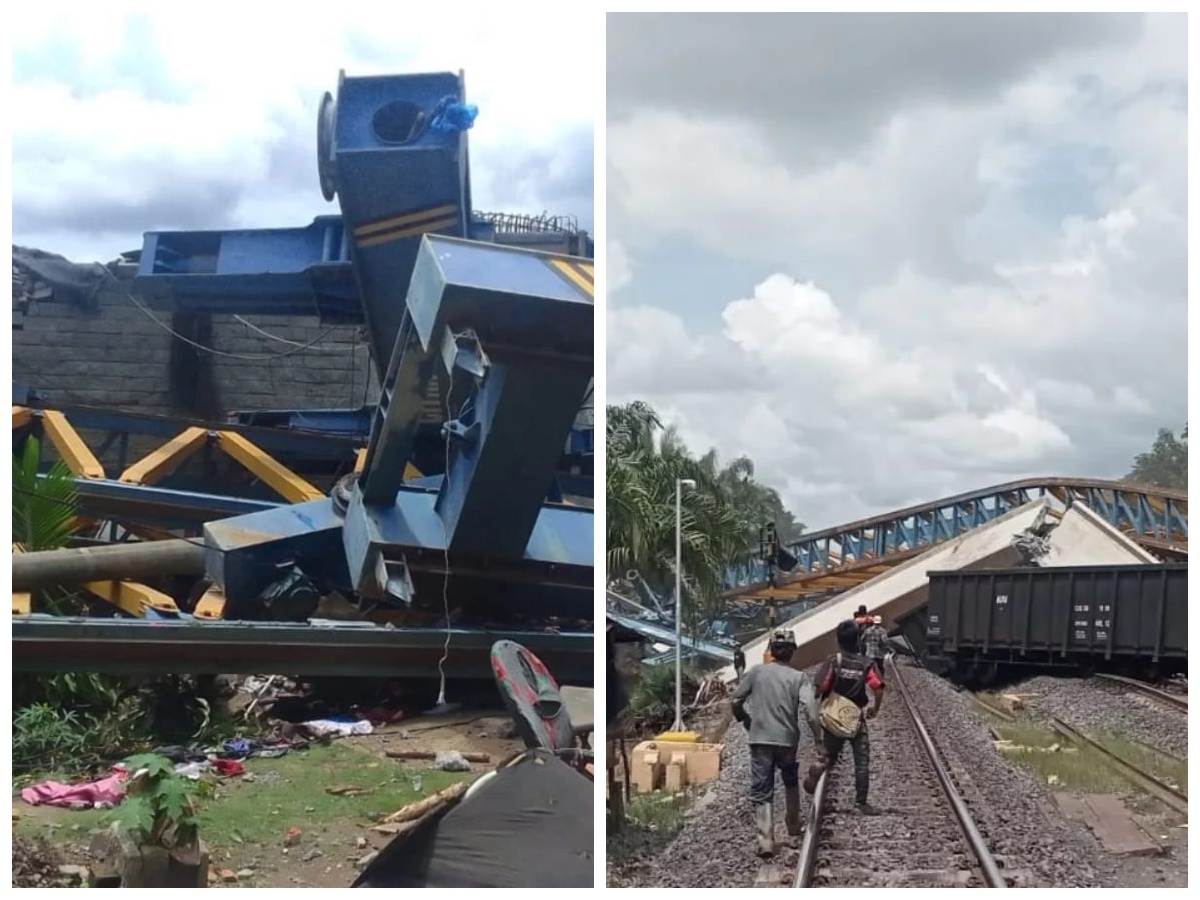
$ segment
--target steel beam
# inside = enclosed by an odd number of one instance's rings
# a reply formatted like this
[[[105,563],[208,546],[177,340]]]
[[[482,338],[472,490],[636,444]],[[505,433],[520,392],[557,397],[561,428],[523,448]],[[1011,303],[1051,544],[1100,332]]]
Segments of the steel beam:
[[[366,624],[325,622],[303,625],[233,622],[196,623],[190,620],[128,620],[76,619],[32,616],[12,621],[13,672],[103,672],[117,674],[282,674],[311,676],[406,677],[435,678],[448,634],[441,628],[387,628]],[[497,640],[511,640],[530,648],[561,681],[590,686],[593,679],[594,636],[590,631],[553,633],[532,630],[453,628],[445,671],[451,678],[492,679],[489,651]]]
[[[519,559],[554,476],[554,469],[592,374],[594,303],[585,260],[520,251],[430,235],[423,240],[407,301],[408,311],[385,383],[360,486],[364,507],[390,508],[400,484],[401,461],[408,458],[425,384],[435,375],[464,388],[452,398],[461,412],[445,426],[452,443],[449,475],[442,487],[436,508],[451,549]],[[496,529],[496,515],[502,509],[505,525]]]
[[[194,528],[212,520],[278,508],[283,504],[275,502],[177,490],[148,486],[126,484],[119,481],[77,478],[75,484],[76,503],[80,514],[93,519],[115,519],[169,528]]]
[[[43,429],[67,466],[76,476],[88,479],[102,479],[106,476],[103,467],[79,435],[61,412],[53,410],[42,410],[41,415]]]
[[[209,432],[202,427],[189,427],[166,443],[152,451],[142,458],[125,469],[118,479],[124,483],[143,485],[156,484],[207,444]]]
[[[168,297],[176,308],[189,311],[239,314],[315,315],[328,322],[360,323],[362,314],[343,222],[340,216],[324,216],[303,228],[216,231],[152,232],[146,233],[135,286],[146,295]]]
[[[1021,480],[974,491],[808,534],[786,548],[797,562],[773,588],[768,582],[768,567],[762,560],[726,572],[726,588],[735,595],[773,596],[791,591],[816,573],[832,573],[856,567],[865,562],[898,561],[913,552],[952,539],[1030,501],[1050,495],[1064,504],[1077,502],[1085,504],[1114,527],[1151,547],[1163,543],[1187,549],[1187,493],[1106,480],[1048,477]]]
[[[343,218],[339,215],[319,216],[309,225],[295,228],[215,231],[153,231],[145,235],[134,288],[153,298],[167,300],[174,309],[198,313],[292,316],[315,316],[330,324],[362,324],[363,312]],[[548,252],[593,257],[594,245],[588,234],[550,224],[533,231],[497,230],[491,221],[472,219],[469,235],[471,239]]]
[[[233,432],[219,431],[216,435],[217,444],[223,451],[290,503],[301,503],[323,497],[324,493],[300,477],[242,436]]]
[[[460,604],[483,607],[494,605],[514,612],[543,613],[574,618],[591,618],[593,606],[593,514],[589,508],[543,506],[523,551],[510,557],[447,550],[445,528],[435,506],[439,495],[405,487],[391,508],[366,507],[360,494],[353,497],[346,515],[343,543],[351,581],[364,596],[396,602],[417,602],[426,607],[440,607],[444,590]],[[496,519],[497,530],[504,528],[503,519]],[[445,577],[447,558],[450,565],[450,578]]]
[[[405,311],[404,301],[422,235],[433,232],[465,237],[471,217],[467,134],[474,112],[465,106],[465,85],[461,74],[441,73],[353,78],[340,74],[336,98],[327,94],[322,102],[318,139],[318,160],[324,196],[339,201],[363,302],[363,314],[379,376],[384,378]]]

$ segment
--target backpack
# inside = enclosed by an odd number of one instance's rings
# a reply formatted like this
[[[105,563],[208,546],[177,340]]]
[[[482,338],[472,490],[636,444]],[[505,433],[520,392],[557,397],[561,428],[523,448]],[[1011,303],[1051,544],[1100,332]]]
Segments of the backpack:
[[[822,702],[820,708],[820,722],[823,729],[835,737],[843,739],[852,739],[856,737],[862,725],[862,712],[859,707],[846,697],[832,691]],[[835,667],[840,668],[842,654],[836,656]]]

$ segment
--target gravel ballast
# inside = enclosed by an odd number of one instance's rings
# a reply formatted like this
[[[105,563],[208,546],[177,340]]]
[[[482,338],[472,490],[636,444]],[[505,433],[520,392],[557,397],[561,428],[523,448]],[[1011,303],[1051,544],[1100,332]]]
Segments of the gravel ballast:
[[[1138,694],[1127,688],[1099,679],[1078,679],[1037,676],[1012,689],[1020,693],[1035,695],[1024,702],[1031,717],[1044,719],[1051,714],[1086,732],[1125,736],[1180,757],[1187,756],[1187,715],[1165,707],[1161,702]]]

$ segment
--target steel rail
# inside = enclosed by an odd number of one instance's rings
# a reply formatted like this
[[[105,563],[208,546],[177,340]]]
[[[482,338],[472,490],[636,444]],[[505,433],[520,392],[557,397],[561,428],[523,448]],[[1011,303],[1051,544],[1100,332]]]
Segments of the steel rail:
[[[820,777],[814,790],[813,798],[801,844],[794,888],[809,888],[815,874],[820,828],[824,815],[829,777],[828,769]]]
[[[1016,716],[976,694],[971,694],[971,700],[984,711],[997,718],[1011,723],[1016,721]]]
[[[1095,741],[1058,717],[1051,717],[1052,726],[1064,737],[1081,746],[1095,750],[1122,775],[1149,794],[1160,800],[1176,812],[1187,815],[1187,795],[1174,788]]]
[[[892,663],[891,668],[908,712],[939,782],[972,852],[975,856],[988,888],[1007,888],[1007,883],[987,844],[986,840],[975,823],[966,804],[956,786],[918,712],[911,694],[901,675],[899,667]]]
[[[1169,693],[1153,686],[1135,679],[1113,674],[1097,673],[1095,677],[1129,688],[1136,692],[1161,702],[1185,713],[1188,709],[1188,702],[1186,697]]]
[[[919,714],[898,668],[893,662],[892,670],[906,709],[925,752],[967,843],[978,864],[987,888],[1008,888],[1007,883],[987,844],[956,786]],[[829,777],[828,771],[821,776],[815,789],[807,825],[801,845],[795,883],[796,888],[806,888],[810,886],[815,873],[820,827],[823,818]]]

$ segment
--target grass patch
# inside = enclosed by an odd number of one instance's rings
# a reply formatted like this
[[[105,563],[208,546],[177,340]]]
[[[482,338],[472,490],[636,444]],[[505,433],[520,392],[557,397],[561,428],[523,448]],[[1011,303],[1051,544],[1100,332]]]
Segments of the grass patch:
[[[429,769],[406,768],[336,742],[276,759],[251,760],[247,767],[254,780],[232,779],[217,783],[214,791],[200,802],[199,827],[201,838],[212,847],[230,849],[240,844],[279,845],[289,828],[298,828],[312,837],[350,826],[357,828],[461,780],[475,777],[470,773],[447,773]],[[16,831],[28,834],[40,833],[57,843],[79,840],[91,829],[105,826],[111,819],[109,811],[78,811],[44,808],[29,812],[13,824]],[[325,789],[350,785],[367,791],[356,796],[336,796]]]
[[[1115,764],[1093,749],[1085,747],[1078,747],[1051,729],[1024,721],[1013,723],[999,723],[994,728],[1002,740],[1011,741],[1011,746],[1001,750],[1005,757],[1033,771],[1045,781],[1070,789],[1093,792],[1124,791],[1134,786],[1115,768]],[[1127,761],[1187,793],[1187,764],[1162,755],[1143,745],[1115,735],[1089,734],[1092,739]]]
[[[1011,746],[1002,750],[1004,757],[1034,772],[1043,782],[1068,789],[1101,793],[1126,788],[1129,783],[1101,760],[1096,753],[1075,746],[1050,729],[1023,722],[996,724],[995,729],[1002,739],[1011,742]]]
[[[1098,743],[1128,762],[1159,779],[1165,783],[1186,793],[1187,789],[1187,763],[1172,759],[1142,744],[1113,735],[1097,734],[1091,736]]]
[[[231,843],[260,843],[280,840],[289,828],[297,827],[308,832],[325,832],[343,820],[366,823],[471,775],[423,769],[408,769],[341,745],[334,744],[253,765],[256,780],[223,788],[201,808],[200,828],[203,838],[215,846],[226,846]],[[368,791],[356,796],[335,796],[325,789],[351,785]]]
[[[645,794],[634,794],[627,809],[628,825],[665,834],[673,834],[681,829],[689,805],[690,797],[686,792],[672,793],[661,791]]]

